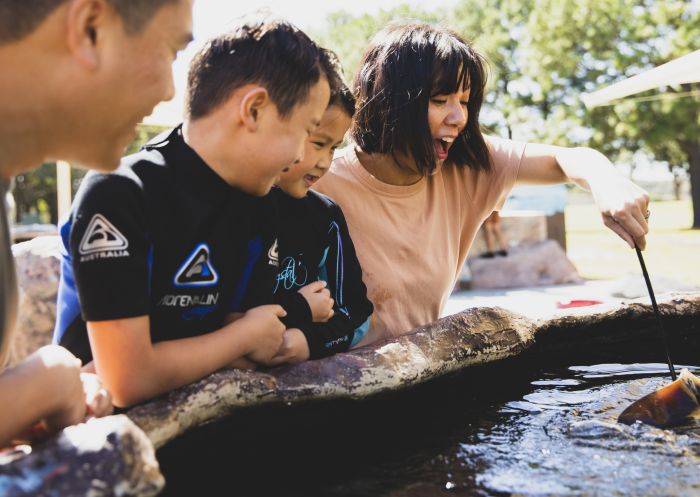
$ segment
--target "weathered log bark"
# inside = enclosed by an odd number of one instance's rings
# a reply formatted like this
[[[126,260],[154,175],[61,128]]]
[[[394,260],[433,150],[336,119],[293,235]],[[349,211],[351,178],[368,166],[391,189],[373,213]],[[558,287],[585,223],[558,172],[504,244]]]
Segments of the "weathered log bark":
[[[128,415],[144,430],[157,448],[196,426],[223,418],[236,409],[264,404],[340,398],[362,398],[389,390],[400,389],[475,365],[500,360],[520,353],[532,344],[534,335],[534,324],[526,318],[499,308],[485,308],[466,311],[417,329],[411,334],[336,356],[264,372],[252,372],[229,369],[217,373],[129,411]]]
[[[160,472],[152,444],[140,429],[124,415],[117,415],[66,428],[60,435],[27,452],[20,450],[0,454],[0,494],[4,497],[45,496],[87,496],[100,497],[123,496],[152,496],[160,492],[164,485],[164,479]]]
[[[272,403],[299,402],[340,398],[364,398],[390,390],[401,389],[474,366],[514,358],[526,351],[544,358],[588,353],[616,343],[632,343],[644,340],[657,344],[659,331],[650,305],[638,303],[616,306],[599,306],[581,310],[574,314],[535,323],[524,317],[499,308],[475,308],[440,320],[401,337],[324,359],[266,372],[248,372],[236,370],[224,370],[129,411],[129,416],[145,431],[156,447],[160,447],[176,437],[202,424],[222,419],[237,409]],[[700,321],[700,293],[689,293],[681,295],[659,296],[660,307],[670,332],[677,339],[700,332],[694,324]]]

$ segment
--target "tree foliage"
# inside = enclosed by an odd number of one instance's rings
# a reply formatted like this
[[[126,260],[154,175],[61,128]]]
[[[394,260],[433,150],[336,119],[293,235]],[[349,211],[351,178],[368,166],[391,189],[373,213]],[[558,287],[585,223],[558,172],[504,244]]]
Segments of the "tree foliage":
[[[700,48],[700,0],[460,0],[450,12],[440,16],[405,6],[373,16],[353,17],[344,13],[333,14],[329,19],[329,30],[320,36],[322,43],[337,51],[347,70],[352,75],[369,38],[389,20],[412,18],[444,23],[473,42],[490,60],[491,75],[483,114],[483,125],[492,132],[521,140],[540,141],[567,146],[585,145],[599,149],[615,160],[633,163],[635,154],[643,153],[654,160],[666,162],[671,169],[687,169],[690,173],[695,210],[694,227],[700,228],[700,111],[699,82],[666,89],[662,95],[656,90],[640,95],[651,99],[628,99],[590,110],[582,104],[581,95],[634,75]]]
[[[30,213],[45,211],[48,217],[47,221],[58,224],[58,217],[56,191],[56,168],[54,163],[46,163],[39,168],[17,176],[14,181],[13,195],[16,203],[16,216],[15,223],[24,220],[37,221]],[[146,142],[167,128],[156,126],[142,125],[137,128],[136,136],[132,142],[125,151],[126,155],[137,152]],[[71,171],[72,195],[74,196],[81,182],[87,171],[73,167]]]

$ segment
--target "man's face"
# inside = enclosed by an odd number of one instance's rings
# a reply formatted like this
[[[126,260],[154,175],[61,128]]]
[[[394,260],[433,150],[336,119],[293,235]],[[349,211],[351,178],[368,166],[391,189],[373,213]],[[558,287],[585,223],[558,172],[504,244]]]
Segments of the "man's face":
[[[256,142],[259,153],[255,154],[256,160],[250,164],[245,184],[236,185],[241,189],[251,194],[258,195],[263,195],[267,194],[282,172],[296,162],[303,160],[305,147],[308,137],[318,128],[330,98],[329,84],[325,78],[321,78],[310,90],[309,96],[305,102],[294,107],[291,113],[283,119],[274,107],[271,112],[267,112],[261,120]]]
[[[87,118],[92,128],[83,130],[92,138],[84,140],[85,159],[77,158],[87,166],[102,169],[112,169],[117,166],[126,146],[134,139],[136,125],[152,112],[155,105],[162,101],[171,99],[174,94],[172,64],[180,50],[184,49],[192,39],[192,0],[179,0],[161,7],[140,33],[127,34],[123,28],[112,30],[111,37],[105,41],[101,79],[103,88],[94,90],[100,95],[100,101],[93,101],[96,107],[87,111],[94,116]]]

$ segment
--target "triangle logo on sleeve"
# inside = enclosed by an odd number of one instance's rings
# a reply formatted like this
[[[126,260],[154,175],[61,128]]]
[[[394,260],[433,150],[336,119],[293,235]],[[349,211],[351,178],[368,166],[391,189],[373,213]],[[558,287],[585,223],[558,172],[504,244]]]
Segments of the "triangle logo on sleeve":
[[[101,214],[95,214],[92,218],[84,234],[79,246],[79,251],[81,255],[95,254],[100,252],[121,253],[125,255],[124,251],[128,248],[129,244],[127,239],[118,229]]]
[[[209,247],[203,243],[197,246],[180,268],[176,274],[174,281],[176,286],[206,286],[215,285],[218,281],[218,275],[211,263]]]

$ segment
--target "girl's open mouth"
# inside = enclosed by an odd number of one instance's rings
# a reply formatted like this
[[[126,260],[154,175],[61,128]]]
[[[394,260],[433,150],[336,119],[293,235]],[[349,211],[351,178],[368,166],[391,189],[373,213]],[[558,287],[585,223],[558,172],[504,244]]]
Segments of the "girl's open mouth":
[[[435,146],[437,156],[439,160],[443,161],[447,159],[450,146],[455,139],[451,137],[444,137],[435,140],[436,145]]]

